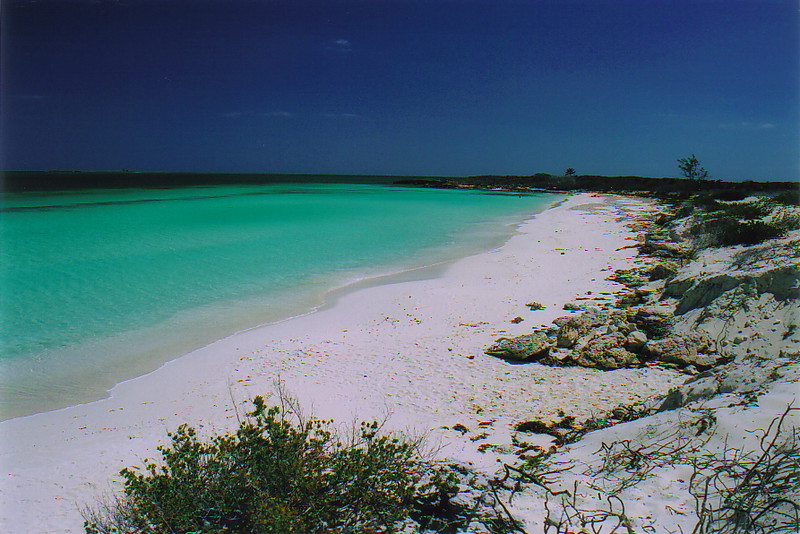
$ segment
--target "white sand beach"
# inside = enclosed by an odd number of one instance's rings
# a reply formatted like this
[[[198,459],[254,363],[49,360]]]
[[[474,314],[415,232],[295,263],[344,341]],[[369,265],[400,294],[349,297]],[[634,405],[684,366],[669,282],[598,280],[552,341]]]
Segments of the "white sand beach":
[[[232,428],[254,395],[275,396],[277,380],[311,414],[348,426],[355,420],[387,419],[387,427],[425,436],[438,456],[472,462],[476,467],[490,469],[504,453],[501,447],[478,453],[481,444],[509,442],[512,422],[530,419],[554,420],[565,411],[579,419],[666,393],[686,377],[670,369],[643,368],[609,371],[514,364],[482,353],[497,337],[521,335],[564,314],[563,304],[580,298],[597,306],[612,302],[620,285],[605,278],[615,270],[635,263],[634,233],[626,224],[634,214],[657,209],[653,203],[641,198],[578,194],[520,224],[516,234],[497,250],[468,257],[439,268],[410,273],[343,293],[317,312],[234,335],[168,363],[153,373],[116,385],[108,399],[0,423],[1,459],[0,531],[18,533],[83,532],[80,508],[116,489],[118,470],[157,456],[156,446],[166,441],[166,433],[184,422],[209,432]],[[441,428],[458,423],[468,428],[467,434]],[[546,308],[533,312],[525,305],[535,300]]]

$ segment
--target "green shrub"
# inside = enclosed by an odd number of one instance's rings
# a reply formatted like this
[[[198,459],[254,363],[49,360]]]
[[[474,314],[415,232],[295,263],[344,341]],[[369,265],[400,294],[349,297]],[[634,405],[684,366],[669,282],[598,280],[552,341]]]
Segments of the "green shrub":
[[[703,210],[703,211],[710,212],[720,211],[724,209],[725,205],[717,200],[711,195],[695,195],[691,200],[692,204],[696,207]]]
[[[723,205],[724,212],[729,215],[737,218],[751,220],[759,219],[771,213],[772,209],[770,206],[764,203],[752,202],[746,203],[736,203]]]
[[[767,240],[783,236],[787,232],[775,225],[764,221],[749,221],[743,222],[742,221],[727,221],[718,228],[718,236],[719,244],[723,246],[744,245],[751,245],[760,243]]]
[[[745,199],[749,195],[744,191],[736,189],[721,189],[713,192],[714,198],[724,201],[740,201]]]
[[[785,215],[771,222],[759,220],[751,221],[741,221],[733,217],[717,214],[702,219],[690,226],[687,231],[687,236],[694,241],[696,248],[742,245],[754,245],[770,239],[781,237],[786,234],[788,230],[795,229],[791,226],[800,227],[800,217]]]
[[[773,196],[769,200],[775,203],[786,205],[795,206],[800,206],[800,189],[796,189],[794,190],[788,190]]]
[[[159,447],[162,463],[149,463],[143,468],[123,468],[124,493],[115,503],[86,513],[85,531],[90,534],[165,533],[263,533],[286,534],[386,532],[399,521],[419,513],[426,506],[427,524],[435,523],[435,514],[445,511],[454,485],[452,477],[420,459],[417,444],[380,434],[378,423],[362,423],[360,435],[347,444],[337,441],[329,429],[330,422],[317,420],[292,422],[276,407],[267,409],[262,398],[254,399],[255,409],[233,434],[217,436],[205,441],[200,439],[193,428],[184,425],[170,435],[171,445]]]
[[[778,228],[787,232],[790,231],[800,229],[800,213],[794,212],[785,212],[774,218],[772,224]]]

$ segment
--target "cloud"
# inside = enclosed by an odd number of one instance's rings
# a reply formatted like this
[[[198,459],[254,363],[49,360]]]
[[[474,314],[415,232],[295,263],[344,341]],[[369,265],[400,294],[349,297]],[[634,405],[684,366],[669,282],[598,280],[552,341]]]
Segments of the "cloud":
[[[775,124],[767,122],[760,123],[756,123],[749,121],[742,121],[737,123],[723,123],[718,125],[719,129],[732,130],[759,130],[772,129],[777,128]]]
[[[293,113],[285,111],[274,111],[270,112],[263,113],[263,116],[271,118],[282,118],[287,119],[294,118],[295,115]]]
[[[352,44],[349,40],[340,38],[331,42],[327,47],[327,48],[336,52],[343,53],[347,53],[352,52],[353,49]]]
[[[357,114],[349,113],[325,113],[320,116],[325,118],[334,119],[357,119],[362,117]]]

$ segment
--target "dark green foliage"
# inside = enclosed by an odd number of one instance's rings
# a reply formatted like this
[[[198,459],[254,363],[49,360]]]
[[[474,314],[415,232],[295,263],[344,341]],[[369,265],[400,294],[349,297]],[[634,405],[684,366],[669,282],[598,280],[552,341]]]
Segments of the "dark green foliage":
[[[708,172],[701,166],[699,161],[693,153],[689,157],[677,159],[679,168],[685,177],[692,180],[703,180],[708,178]]]
[[[769,200],[774,203],[792,206],[800,206],[800,189],[793,190],[788,190],[773,196]]]
[[[702,210],[709,213],[722,212],[726,215],[737,218],[751,220],[762,218],[772,212],[772,207],[766,203],[760,202],[720,202],[715,195],[705,194],[693,197],[691,201],[693,205]]]
[[[790,213],[783,213],[773,219],[773,225],[778,228],[786,232],[794,230],[800,229],[800,214],[788,212]]]
[[[760,243],[769,239],[777,238],[784,235],[786,231],[773,224],[763,221],[751,221],[723,220],[716,231],[720,245],[724,246],[743,245],[751,245]]]
[[[764,203],[750,202],[748,203],[735,203],[724,205],[723,208],[726,214],[740,219],[753,220],[762,218],[771,213],[772,208]]]
[[[745,191],[737,189],[723,189],[721,190],[717,190],[712,192],[713,197],[719,200],[726,201],[737,201],[744,200],[749,194]]]
[[[724,209],[725,205],[714,198],[714,196],[706,194],[694,196],[691,200],[691,203],[698,208],[708,212],[720,211]]]
[[[203,442],[192,427],[183,426],[170,435],[171,445],[159,447],[163,463],[150,463],[143,469],[123,469],[124,494],[114,506],[87,515],[86,533],[267,533],[284,534],[384,532],[398,521],[409,516],[423,493],[430,493],[437,480],[442,480],[440,492],[448,493],[453,482],[441,475],[423,487],[419,481],[433,470],[419,459],[415,444],[380,435],[377,423],[362,423],[359,437],[347,446],[337,442],[328,428],[329,422],[314,420],[294,423],[286,419],[277,407],[267,409],[262,398],[254,399],[255,409],[233,434],[217,436]]]

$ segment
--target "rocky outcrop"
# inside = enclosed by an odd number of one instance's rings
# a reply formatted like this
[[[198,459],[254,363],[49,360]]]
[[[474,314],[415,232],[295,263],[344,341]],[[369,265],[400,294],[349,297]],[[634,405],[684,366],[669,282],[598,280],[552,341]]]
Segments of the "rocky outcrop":
[[[630,332],[626,338],[625,345],[629,350],[633,351],[637,351],[643,348],[648,342],[648,337],[644,333],[637,330]]]
[[[650,281],[653,281],[673,278],[677,273],[680,267],[679,263],[675,261],[665,261],[657,263],[644,271]]]
[[[664,232],[647,235],[644,242],[638,246],[640,254],[644,254],[661,258],[676,259],[683,259],[691,257],[692,249],[688,244],[672,241],[669,236]]]
[[[635,324],[644,332],[653,338],[658,338],[667,335],[672,329],[674,325],[674,315],[672,307],[662,305],[656,306],[645,306],[637,308],[632,319]]]
[[[723,360],[716,352],[715,344],[709,335],[699,331],[688,333],[672,333],[674,317],[670,306],[643,306],[605,311],[590,307],[580,315],[561,317],[553,321],[558,328],[539,331],[514,338],[502,338],[486,350],[487,354],[517,361],[535,361],[541,364],[556,366],[578,366],[608,370],[638,366],[650,362],[659,362],[675,365],[681,368],[708,369]]]
[[[641,363],[635,353],[631,352],[625,348],[626,336],[620,333],[612,333],[593,338],[580,351],[575,351],[574,364],[585,367],[610,370],[628,367],[637,366]]]
[[[779,300],[800,298],[800,260],[792,264],[756,271],[737,271],[694,276],[689,274],[671,281],[665,286],[664,296],[677,298],[676,314],[683,314],[693,309],[707,306],[728,291],[740,287],[746,288],[754,297],[764,293],[771,293]]]
[[[516,361],[521,361],[536,360],[546,355],[549,349],[556,344],[554,339],[543,332],[534,332],[534,333],[513,338],[500,338],[490,347],[485,352],[490,355]]]
[[[702,371],[723,362],[725,358],[716,353],[716,344],[707,333],[700,331],[694,331],[687,333],[673,333],[662,339],[651,341],[645,345],[645,354],[653,360],[677,364],[682,367],[692,365]]]

